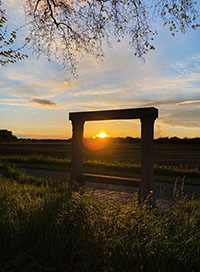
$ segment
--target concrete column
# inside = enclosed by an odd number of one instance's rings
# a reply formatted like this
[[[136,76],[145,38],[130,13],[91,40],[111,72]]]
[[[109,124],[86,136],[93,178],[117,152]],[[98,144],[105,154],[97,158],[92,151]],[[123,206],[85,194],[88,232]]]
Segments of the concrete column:
[[[153,118],[142,118],[141,121],[141,181],[140,194],[139,198],[140,202],[144,201],[152,193],[153,193],[153,181],[154,177],[153,172],[153,166],[154,162],[153,155],[153,148],[154,128],[154,123],[155,119]],[[153,194],[150,198],[150,202],[153,203],[155,200]]]
[[[84,121],[72,121],[72,128],[73,132],[72,139],[72,162],[71,179],[70,186],[71,190],[76,190],[81,189],[79,188],[83,186],[83,179],[82,170],[83,172],[82,153],[83,146],[82,142],[84,126]]]

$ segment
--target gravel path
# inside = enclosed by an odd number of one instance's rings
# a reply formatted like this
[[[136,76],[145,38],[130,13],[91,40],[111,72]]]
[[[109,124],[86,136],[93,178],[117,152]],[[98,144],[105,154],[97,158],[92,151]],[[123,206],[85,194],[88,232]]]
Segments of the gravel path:
[[[136,194],[138,191],[138,189],[133,187],[127,186],[118,186],[105,184],[98,182],[86,182],[86,184],[94,189],[92,193],[95,198],[100,199],[112,201],[119,201],[125,204],[133,202],[136,198]],[[27,169],[23,169],[27,174],[38,177],[43,178],[64,182],[70,180],[70,173],[62,171],[49,170],[39,169],[25,168]],[[165,202],[173,199],[174,184],[170,183],[158,182],[154,182],[154,188],[158,202],[162,204],[165,199]],[[192,196],[195,199],[200,199],[200,186],[193,185],[189,185],[185,184],[184,187],[184,194],[191,198]],[[181,185],[177,185],[176,189],[181,194]]]

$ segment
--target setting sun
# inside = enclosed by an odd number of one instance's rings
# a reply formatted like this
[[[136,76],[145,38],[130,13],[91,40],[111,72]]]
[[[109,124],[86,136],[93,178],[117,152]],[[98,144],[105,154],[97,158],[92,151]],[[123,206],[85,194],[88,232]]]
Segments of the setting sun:
[[[101,132],[100,133],[96,135],[96,137],[103,138],[108,137],[108,135],[103,131]]]
[[[92,137],[87,138],[83,137],[83,142],[84,146],[88,148],[89,149],[94,150],[98,150],[102,149],[107,145],[108,141],[107,141],[109,136],[103,131],[100,131],[100,132],[91,138]]]

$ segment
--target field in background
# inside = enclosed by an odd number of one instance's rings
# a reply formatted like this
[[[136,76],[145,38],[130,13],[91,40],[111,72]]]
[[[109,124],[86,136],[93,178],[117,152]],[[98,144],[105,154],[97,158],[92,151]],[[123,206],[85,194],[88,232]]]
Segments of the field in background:
[[[154,144],[154,152],[155,164],[159,166],[173,167],[177,168],[188,169],[200,169],[200,145],[196,144]],[[101,149],[96,151],[85,148],[84,147],[83,156],[84,161],[92,160],[109,163],[117,163],[136,164],[140,164],[140,158],[141,148],[140,144],[117,143],[113,143],[108,145]],[[71,143],[51,142],[53,143],[0,143],[0,156],[14,155],[27,156],[35,154],[37,155],[48,156],[58,158],[65,158],[71,159]]]

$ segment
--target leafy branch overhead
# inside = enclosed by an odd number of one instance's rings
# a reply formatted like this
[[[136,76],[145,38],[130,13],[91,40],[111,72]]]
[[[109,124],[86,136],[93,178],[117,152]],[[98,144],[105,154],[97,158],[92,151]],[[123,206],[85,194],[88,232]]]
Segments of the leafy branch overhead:
[[[109,38],[115,36],[118,43],[125,35],[129,35],[130,39],[130,44],[135,51],[135,54],[141,57],[150,49],[154,49],[153,42],[154,36],[158,32],[151,30],[151,23],[156,16],[161,16],[164,21],[164,25],[168,25],[173,36],[177,30],[184,32],[188,27],[197,28],[196,22],[197,14],[195,1],[185,0],[171,0],[153,1],[131,0],[58,0],[27,0],[26,12],[27,18],[30,24],[30,37],[34,50],[38,54],[45,54],[49,59],[52,55],[61,62],[65,68],[70,70],[71,73],[76,73],[76,62],[77,58],[85,54],[92,54],[98,57],[103,57],[102,45],[105,40],[109,43]]]
[[[113,42],[113,35],[118,43],[126,36],[130,37],[130,45],[137,56],[142,57],[150,50],[155,49],[153,44],[154,36],[158,32],[151,27],[156,17],[162,18],[164,26],[168,26],[172,36],[178,31],[185,32],[187,28],[191,28],[196,29],[199,25],[197,24],[198,14],[196,7],[198,3],[192,0],[96,0],[24,0],[25,11],[29,33],[27,39],[38,56],[44,55],[49,59],[53,57],[59,61],[67,71],[75,75],[76,73],[77,59],[86,54],[91,54],[98,57],[103,57],[103,44]]]
[[[23,54],[20,53],[20,52],[22,48],[13,49],[13,46],[17,37],[16,31],[14,31],[8,32],[7,26],[7,22],[8,20],[6,16],[5,10],[1,8],[1,0],[0,1],[0,65],[4,66],[9,63],[14,63],[19,60],[21,60],[27,57],[27,55]]]

